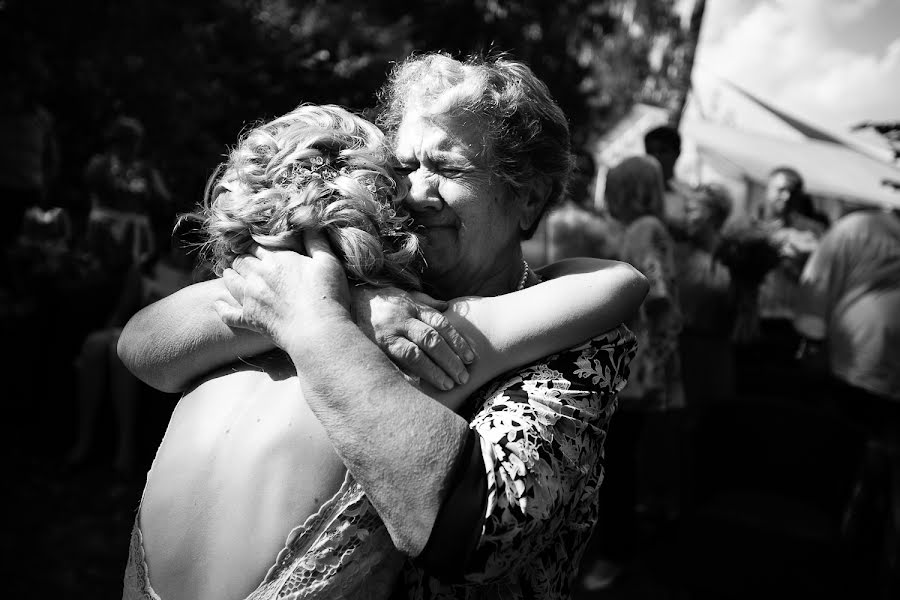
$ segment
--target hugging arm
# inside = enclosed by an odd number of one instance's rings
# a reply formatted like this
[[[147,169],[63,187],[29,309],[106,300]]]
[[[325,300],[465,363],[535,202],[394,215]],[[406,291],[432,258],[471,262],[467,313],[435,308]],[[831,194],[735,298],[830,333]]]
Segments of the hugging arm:
[[[553,263],[538,271],[545,282],[517,292],[494,297],[472,297],[453,300],[445,314],[452,325],[471,342],[478,358],[469,366],[470,380],[448,391],[425,389],[430,395],[456,411],[472,392],[500,374],[548,355],[565,350],[613,328],[631,318],[646,295],[648,287],[646,278],[629,264],[617,261],[587,258],[574,258]]]
[[[358,326],[404,370],[421,377],[432,394],[452,388],[442,401],[457,407],[470,392],[492,377],[516,365],[514,360],[535,358],[560,350],[609,329],[628,318],[646,293],[646,280],[627,263],[579,257],[554,263],[538,271],[546,283],[515,293],[491,298],[468,298],[452,301],[442,317],[435,309],[446,308],[446,303],[425,304],[425,295],[410,295],[396,289],[353,288],[352,293]],[[166,392],[184,391],[192,381],[242,356],[249,357],[275,348],[270,339],[249,329],[226,326],[214,310],[215,302],[234,302],[221,278],[188,286],[137,312],[125,326],[117,349],[124,364],[145,383]],[[480,358],[466,370],[462,362],[471,362],[469,346],[457,332],[471,340],[478,340]]]
[[[235,304],[222,277],[186,287],[138,311],[126,324],[117,348],[120,359],[133,374],[152,387],[170,393],[184,391],[195,380],[242,357],[250,357],[274,349],[276,345],[267,337],[242,326],[230,327],[221,320],[215,309],[216,304]],[[417,293],[408,294],[399,290],[381,293],[365,286],[355,286],[353,293],[358,325],[403,369],[414,376],[424,378],[442,389],[449,389],[463,377],[468,377],[464,363],[474,359],[468,344],[439,312],[448,304]]]
[[[117,350],[120,358],[127,368],[142,381],[159,390],[172,393],[183,391],[194,379],[230,362],[241,356],[252,356],[273,349],[275,345],[267,337],[247,329],[229,327],[221,321],[214,309],[216,301],[234,302],[220,278],[190,285],[145,307],[132,316],[125,326],[119,339]]]

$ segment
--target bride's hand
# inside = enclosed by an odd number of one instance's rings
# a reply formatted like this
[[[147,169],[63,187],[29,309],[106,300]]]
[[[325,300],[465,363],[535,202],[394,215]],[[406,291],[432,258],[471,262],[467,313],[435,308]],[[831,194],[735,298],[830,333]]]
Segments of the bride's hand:
[[[376,288],[365,286],[355,286],[351,292],[356,323],[365,334],[402,370],[408,375],[419,378],[440,390],[449,390],[456,384],[464,384],[469,377],[466,365],[474,360],[475,356],[469,344],[439,311],[444,310],[447,303],[418,292],[409,293],[394,287]]]

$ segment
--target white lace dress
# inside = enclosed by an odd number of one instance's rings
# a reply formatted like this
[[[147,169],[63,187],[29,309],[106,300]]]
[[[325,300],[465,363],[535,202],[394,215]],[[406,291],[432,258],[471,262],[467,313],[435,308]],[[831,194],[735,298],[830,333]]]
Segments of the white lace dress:
[[[348,472],[339,491],[302,525],[294,528],[260,585],[248,596],[246,600],[293,599],[305,598],[378,600],[389,597],[404,558],[394,547],[384,525],[358,484]],[[124,578],[123,600],[164,600],[153,590],[147,568],[139,523],[137,518],[131,536],[129,556]]]

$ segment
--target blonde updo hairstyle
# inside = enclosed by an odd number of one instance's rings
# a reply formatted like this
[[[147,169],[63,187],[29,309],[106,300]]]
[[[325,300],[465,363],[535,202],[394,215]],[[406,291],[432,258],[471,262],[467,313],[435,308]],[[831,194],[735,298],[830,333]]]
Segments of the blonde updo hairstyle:
[[[218,276],[255,243],[276,248],[296,248],[303,231],[323,231],[351,279],[372,285],[395,285],[419,289],[420,257],[418,237],[410,231],[408,216],[398,202],[406,191],[394,173],[381,131],[374,125],[335,105],[302,105],[291,112],[247,131],[207,183],[203,206],[190,216],[201,221],[205,236],[202,252]]]

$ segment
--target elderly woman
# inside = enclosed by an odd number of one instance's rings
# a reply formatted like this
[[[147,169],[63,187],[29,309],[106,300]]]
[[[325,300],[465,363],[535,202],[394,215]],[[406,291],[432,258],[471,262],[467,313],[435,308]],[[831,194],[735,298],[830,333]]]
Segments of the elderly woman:
[[[317,597],[426,597],[565,596],[596,514],[596,491],[602,478],[602,443],[633,348],[632,335],[619,324],[635,310],[646,291],[641,275],[621,263],[592,263],[594,269],[553,281],[553,269],[535,273],[522,260],[520,240],[533,231],[546,206],[562,197],[569,170],[567,122],[541,82],[522,64],[505,60],[463,63],[442,55],[426,55],[399,65],[386,89],[384,123],[410,187],[403,203],[419,228],[425,261],[424,288],[441,299],[465,297],[451,302],[443,317],[469,339],[477,357],[467,381],[445,394],[427,384],[413,385],[362,331],[386,305],[408,310],[414,300],[396,290],[374,293],[347,287],[351,253],[325,227],[331,246],[307,226],[305,254],[249,246],[224,277],[232,299],[214,282],[192,288],[136,315],[123,334],[119,353],[136,372],[155,382],[165,369],[199,355],[201,363],[175,369],[182,381],[237,352],[246,355],[278,345],[288,356],[264,360],[265,372],[231,366],[224,377],[208,377],[181,401],[149,475],[133,546],[131,581],[148,596],[150,576],[161,598],[264,598],[296,592]],[[260,144],[264,157],[295,157],[300,172],[313,170],[315,154],[332,164],[333,143],[319,146],[310,158],[272,136]],[[269,339],[225,328],[222,323],[263,331]],[[265,223],[301,223],[269,212]],[[284,239],[257,235],[257,241],[285,246]],[[225,180],[230,194],[248,195]],[[223,321],[208,319],[213,304]],[[277,169],[265,168],[266,177],[277,177]],[[266,393],[257,392],[264,376]]]

